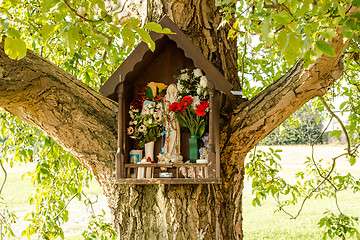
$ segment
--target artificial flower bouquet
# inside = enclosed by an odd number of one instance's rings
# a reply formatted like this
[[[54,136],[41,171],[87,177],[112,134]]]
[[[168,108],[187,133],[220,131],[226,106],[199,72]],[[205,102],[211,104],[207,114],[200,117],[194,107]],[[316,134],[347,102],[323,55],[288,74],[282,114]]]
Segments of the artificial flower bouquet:
[[[207,120],[206,113],[208,112],[209,104],[207,101],[200,101],[197,97],[185,96],[180,101],[172,103],[169,108],[169,110],[175,112],[175,115],[180,125],[181,126],[187,128],[191,134],[194,134],[200,137],[204,134],[205,128],[207,124]]]
[[[206,126],[208,122],[207,115],[208,110],[209,111],[208,93],[207,86],[207,80],[200,69],[196,69],[192,71],[185,69],[181,70],[181,74],[177,77],[178,81],[177,86],[179,96],[178,101],[171,104],[168,110],[175,112],[175,115],[178,121],[181,126],[188,129],[191,133],[201,137],[205,130]]]
[[[164,90],[168,87],[164,84],[151,82],[139,92],[139,98],[131,103],[129,113],[130,117],[129,126],[127,129],[127,132],[130,137],[136,140],[139,147],[142,148],[144,147],[145,143],[155,141],[162,135],[163,124],[162,117],[163,110],[162,106],[161,101],[164,95]]]

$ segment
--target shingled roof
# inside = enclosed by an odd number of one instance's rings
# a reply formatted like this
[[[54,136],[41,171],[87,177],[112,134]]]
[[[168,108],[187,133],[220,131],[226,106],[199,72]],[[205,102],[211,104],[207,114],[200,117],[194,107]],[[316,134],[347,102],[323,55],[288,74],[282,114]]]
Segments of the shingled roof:
[[[191,59],[193,62],[195,67],[203,70],[208,80],[214,83],[216,89],[222,92],[229,93],[232,86],[218,70],[199,50],[192,42],[176,25],[169,17],[164,16],[159,23],[164,28],[169,28],[174,34],[166,34],[150,32],[150,36],[155,43],[155,48],[154,53],[149,49],[147,43],[141,42],[105,83],[99,90],[102,94],[115,100],[116,98],[116,86],[122,81],[131,81],[140,75],[144,68],[161,54],[162,51],[166,46],[169,40],[175,42],[177,47],[183,50],[186,57]]]

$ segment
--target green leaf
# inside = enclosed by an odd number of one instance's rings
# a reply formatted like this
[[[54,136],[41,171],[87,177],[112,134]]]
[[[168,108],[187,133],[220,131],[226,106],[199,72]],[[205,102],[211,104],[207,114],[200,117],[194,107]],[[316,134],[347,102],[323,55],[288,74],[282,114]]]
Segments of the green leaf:
[[[147,43],[150,50],[153,51],[155,50],[155,44],[153,40],[151,39],[150,34],[143,29],[138,28],[134,30],[139,34],[139,35],[143,41]]]
[[[278,50],[283,50],[286,46],[288,42],[288,30],[286,29],[282,29],[279,33],[277,40],[278,46]]]
[[[18,60],[23,58],[26,56],[27,50],[26,45],[24,41],[18,38],[16,38],[6,37],[4,45],[5,52],[11,59]]]
[[[353,34],[356,29],[356,24],[355,20],[351,19],[348,19],[348,20],[345,24],[342,30],[342,33],[344,37],[348,38],[348,39],[352,37]]]
[[[274,36],[274,33],[271,31],[270,26],[271,17],[270,15],[266,17],[265,18],[261,27],[261,35],[264,41],[266,46],[268,46],[272,44]]]
[[[48,24],[47,24],[43,26],[40,31],[40,35],[44,38],[47,38],[53,31],[54,30],[56,25]]]
[[[144,28],[158,33],[171,34],[175,34],[168,28],[161,28],[163,27],[159,24],[154,22],[151,22],[147,23],[144,27]]]
[[[50,173],[47,169],[43,168],[40,168],[40,172],[45,175],[49,175]]]
[[[329,39],[329,40],[336,36],[337,34],[335,30],[334,29],[326,28],[327,29],[323,29],[318,33],[325,38]]]
[[[344,6],[340,5],[340,3],[336,4],[338,5],[338,10],[341,17],[341,18],[345,18],[345,12],[346,10]]]
[[[150,87],[147,87],[147,89],[145,93],[146,94],[144,95],[150,99],[152,99],[154,97],[152,91]]]
[[[356,162],[356,158],[354,157],[350,157],[350,161],[349,161],[352,167]]]
[[[177,121],[178,119],[178,121],[180,125],[181,126],[185,128],[189,128],[188,127],[184,118],[181,114],[177,113],[175,114]]]
[[[7,35],[10,37],[15,38],[19,38],[21,37],[21,33],[17,30],[13,28],[9,28],[7,31]]]
[[[331,57],[335,57],[336,55],[334,48],[328,44],[328,43],[323,40],[317,40],[316,43],[316,47],[322,52]]]
[[[340,109],[341,110],[346,106],[348,102],[343,102],[342,104],[341,102]]]
[[[281,12],[277,14],[273,14],[272,17],[277,23],[281,25],[285,25],[289,23],[293,18],[290,14],[285,11],[281,11]]]
[[[133,31],[128,28],[124,27],[121,31],[122,38],[125,43],[126,44],[130,46],[132,46],[135,42],[135,36]]]
[[[206,124],[204,120],[200,125],[199,130],[198,128],[197,136],[200,138],[202,136],[205,131]]]
[[[289,38],[288,42],[292,44],[288,44],[284,52],[283,52],[285,60],[291,63],[295,61],[301,52],[303,42],[301,38],[294,33],[290,31],[288,36]]]
[[[135,28],[137,28],[139,25],[141,21],[133,17],[130,18],[128,24],[129,22],[130,27]]]

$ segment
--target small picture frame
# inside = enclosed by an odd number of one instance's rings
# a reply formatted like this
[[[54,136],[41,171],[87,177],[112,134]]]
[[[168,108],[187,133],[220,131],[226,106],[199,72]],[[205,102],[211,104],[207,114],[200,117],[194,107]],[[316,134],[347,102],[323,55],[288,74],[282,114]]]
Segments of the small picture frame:
[[[142,113],[145,113],[149,111],[150,110],[148,106],[149,106],[149,103],[154,108],[156,107],[156,103],[152,101],[146,100],[145,100],[143,104]]]
[[[142,150],[131,150],[129,156],[130,164],[136,164],[141,161],[142,157]]]

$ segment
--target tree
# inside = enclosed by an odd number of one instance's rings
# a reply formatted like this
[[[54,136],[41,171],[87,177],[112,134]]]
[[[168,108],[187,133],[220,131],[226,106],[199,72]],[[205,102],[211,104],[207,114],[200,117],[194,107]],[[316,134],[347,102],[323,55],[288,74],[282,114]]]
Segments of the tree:
[[[321,133],[323,129],[323,125],[321,120],[319,116],[311,110],[304,107],[300,109],[295,113],[291,116],[291,120],[289,119],[284,122],[261,142],[261,144],[268,145],[276,145],[299,144],[311,144],[315,142]]]
[[[114,219],[113,223],[121,239],[196,239],[202,236],[206,239],[242,239],[242,210],[241,203],[244,173],[244,158],[255,145],[310,99],[325,95],[330,87],[343,75],[344,67],[343,53],[348,46],[356,53],[356,43],[349,45],[353,32],[357,33],[358,2],[338,1],[280,1],[276,2],[262,1],[154,1],[117,4],[95,0],[87,1],[4,1],[2,10],[2,31],[8,35],[1,43],[0,58],[0,107],[16,116],[20,119],[37,127],[55,140],[93,174],[103,188]],[[229,99],[222,95],[221,167],[222,185],[153,185],[149,186],[115,185],[114,158],[116,151],[116,104],[95,91],[108,75],[127,54],[139,35],[151,45],[146,31],[139,27],[140,22],[130,15],[142,20],[155,22],[164,14],[169,15],[174,21],[233,85],[235,90],[242,90],[247,99],[239,98]],[[262,88],[253,88],[246,76],[253,73],[253,81],[262,81]],[[239,56],[240,80],[238,76],[236,36],[240,42]],[[250,45],[252,36],[261,35],[261,43]],[[253,56],[249,57],[248,48],[253,48]],[[75,78],[81,78],[88,86]],[[48,167],[43,164],[39,169]],[[266,55],[262,59],[257,55]],[[26,50],[26,46],[34,51]],[[70,161],[68,156],[64,161]]]

